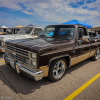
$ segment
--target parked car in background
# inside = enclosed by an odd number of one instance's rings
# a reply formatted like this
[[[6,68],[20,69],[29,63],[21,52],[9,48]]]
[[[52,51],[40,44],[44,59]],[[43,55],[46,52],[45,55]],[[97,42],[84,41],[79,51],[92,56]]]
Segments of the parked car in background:
[[[5,26],[1,26],[3,27],[0,27],[0,35],[2,35],[6,33],[8,29],[9,28]]]
[[[17,26],[16,26],[12,28],[7,28],[3,34],[0,34],[1,35],[8,35],[13,34],[17,34],[18,32],[23,26],[19,25]],[[3,30],[2,29],[2,31],[3,31]]]
[[[94,31],[90,32],[89,33],[90,37],[93,38],[91,37],[100,38],[100,34],[99,34],[96,32],[92,32]]]
[[[97,38],[91,39],[90,38],[90,37],[86,27],[79,25],[51,25],[47,26],[39,36],[39,37],[34,39],[32,38],[28,39],[24,39],[7,41],[5,44],[5,48],[6,50],[4,58],[5,60],[6,65],[10,65],[11,67],[15,69],[18,74],[23,73],[29,76],[35,80],[37,81],[42,79],[43,77],[47,77],[51,80],[53,81],[57,81],[61,79],[64,75],[66,69],[82,61],[91,57],[93,61],[94,60],[97,60],[99,56],[100,39],[95,39]],[[48,35],[53,28],[53,32],[52,36],[48,36]],[[25,33],[27,32],[22,30],[23,35]]]
[[[5,48],[4,47],[5,41],[13,40],[18,39],[22,39],[29,38],[33,37],[34,38],[38,37],[40,31],[41,33],[43,29],[42,27],[37,27],[33,26],[35,27],[29,26],[31,27],[26,26],[28,27],[24,27],[19,30],[17,34],[4,35],[0,35],[0,52],[5,52]]]
[[[13,34],[11,32],[11,28],[7,28],[9,29],[6,29],[6,31],[0,34],[0,35],[4,35]]]
[[[19,25],[17,26],[16,26],[12,28],[11,29],[11,34],[17,34],[20,29],[24,27],[20,25]]]

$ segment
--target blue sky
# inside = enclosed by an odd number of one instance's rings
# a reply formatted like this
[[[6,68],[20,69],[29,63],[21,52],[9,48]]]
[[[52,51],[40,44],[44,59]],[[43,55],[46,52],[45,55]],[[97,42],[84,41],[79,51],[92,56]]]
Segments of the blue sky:
[[[34,24],[34,25],[43,27],[43,28],[47,25],[55,24],[59,24],[72,20],[77,20],[82,21],[93,26],[100,26],[100,0],[0,0],[0,27],[4,25],[8,27],[13,27],[19,25],[26,26],[30,24]]]

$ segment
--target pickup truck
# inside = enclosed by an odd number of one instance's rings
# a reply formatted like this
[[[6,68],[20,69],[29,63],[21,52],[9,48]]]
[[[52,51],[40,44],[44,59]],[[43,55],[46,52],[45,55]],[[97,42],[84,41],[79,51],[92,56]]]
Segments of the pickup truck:
[[[65,74],[65,70],[70,67],[86,59],[91,58],[91,59],[96,61],[97,60],[99,56],[99,52],[100,40],[96,39],[91,39],[87,30],[86,27],[79,25],[50,25],[48,26],[47,26],[39,36],[40,37],[35,38],[16,40],[7,41],[5,45],[6,52],[4,56],[5,61],[6,65],[8,65],[15,69],[16,70],[18,74],[23,73],[24,73],[30,77],[37,81],[42,79],[43,77],[47,77],[52,81],[57,81],[61,79],[64,75]],[[48,36],[48,30],[51,30],[51,28],[54,32],[52,36]],[[61,34],[62,31],[65,34]]]
[[[4,47],[5,41],[13,40],[18,39],[29,38],[33,37],[36,38],[37,37],[39,32],[42,32],[43,28],[41,27],[24,27],[20,29],[20,32],[19,30],[17,34],[4,35],[0,35],[0,52],[5,52],[5,48]]]
[[[98,34],[95,32],[89,32],[90,37],[100,38],[100,34]]]

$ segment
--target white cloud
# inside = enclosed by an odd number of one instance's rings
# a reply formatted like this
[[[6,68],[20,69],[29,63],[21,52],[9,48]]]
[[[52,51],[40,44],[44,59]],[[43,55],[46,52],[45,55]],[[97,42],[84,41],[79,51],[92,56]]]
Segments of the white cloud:
[[[13,1],[15,0],[9,0],[9,3],[8,0],[3,0],[1,1],[0,2],[0,7],[4,7],[14,10],[21,11],[26,14],[34,16],[37,19],[35,20],[40,20],[41,17],[41,20],[49,22],[55,22],[59,23],[59,24],[64,22],[67,21],[75,19],[83,21],[85,21],[89,19],[89,21],[91,21],[96,18],[100,17],[100,0],[96,0],[95,2],[87,3],[87,0],[86,1],[80,0],[40,0],[42,1],[36,0],[38,1],[32,0],[19,0]],[[77,8],[74,8],[68,4],[76,4],[78,2],[83,2],[83,5],[79,5],[79,3]],[[84,7],[87,7],[87,9],[82,8]],[[99,19],[95,19],[98,20],[100,23],[100,20]],[[91,10],[91,9],[95,9],[96,10]]]
[[[81,7],[75,8],[73,8],[67,4],[70,4],[72,2],[76,3],[76,0],[69,1],[65,2],[62,0],[57,1],[53,0],[53,1],[51,0],[51,1],[44,3],[39,2],[39,3],[37,2],[35,6],[31,7],[31,10],[32,8],[35,14],[40,16],[43,20],[51,22],[63,23],[62,22],[74,19],[77,19],[83,21],[91,18],[91,19],[97,16],[100,16],[100,13],[98,11],[94,10],[94,11],[92,10],[84,9]],[[29,7],[28,4],[27,7]]]
[[[97,9],[95,10],[100,11],[100,0],[96,0],[95,2],[87,3],[85,2],[83,6],[84,7],[86,7],[90,9]]]
[[[4,25],[6,25],[8,27],[13,27],[19,25],[26,26],[30,24],[33,24],[36,26],[41,26],[37,23],[33,21],[36,19],[32,19],[30,20],[31,19],[18,18],[16,20],[12,18],[4,19],[6,18],[0,18],[0,27]],[[34,22],[35,23],[33,23],[33,22]]]
[[[23,10],[25,11],[21,11],[24,12],[25,14],[32,15],[36,15],[32,13],[27,11],[28,10]]]
[[[0,0],[0,7],[3,7],[8,8],[14,10],[22,10],[22,8],[19,4],[19,3],[12,0],[7,1],[9,0]]]

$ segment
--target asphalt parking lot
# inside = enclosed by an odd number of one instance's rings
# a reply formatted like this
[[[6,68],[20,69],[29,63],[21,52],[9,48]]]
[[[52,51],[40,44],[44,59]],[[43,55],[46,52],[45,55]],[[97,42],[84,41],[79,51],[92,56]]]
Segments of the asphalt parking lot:
[[[57,82],[51,82],[49,79],[45,78],[41,79],[43,80],[37,81],[37,82],[31,79],[24,75],[23,74],[19,75],[10,67],[5,65],[4,60],[1,55],[3,54],[1,52],[0,54],[0,100],[65,100],[100,100],[100,56],[99,59],[96,61],[86,60],[80,63],[75,65],[68,69],[67,70],[64,77],[59,81]]]

